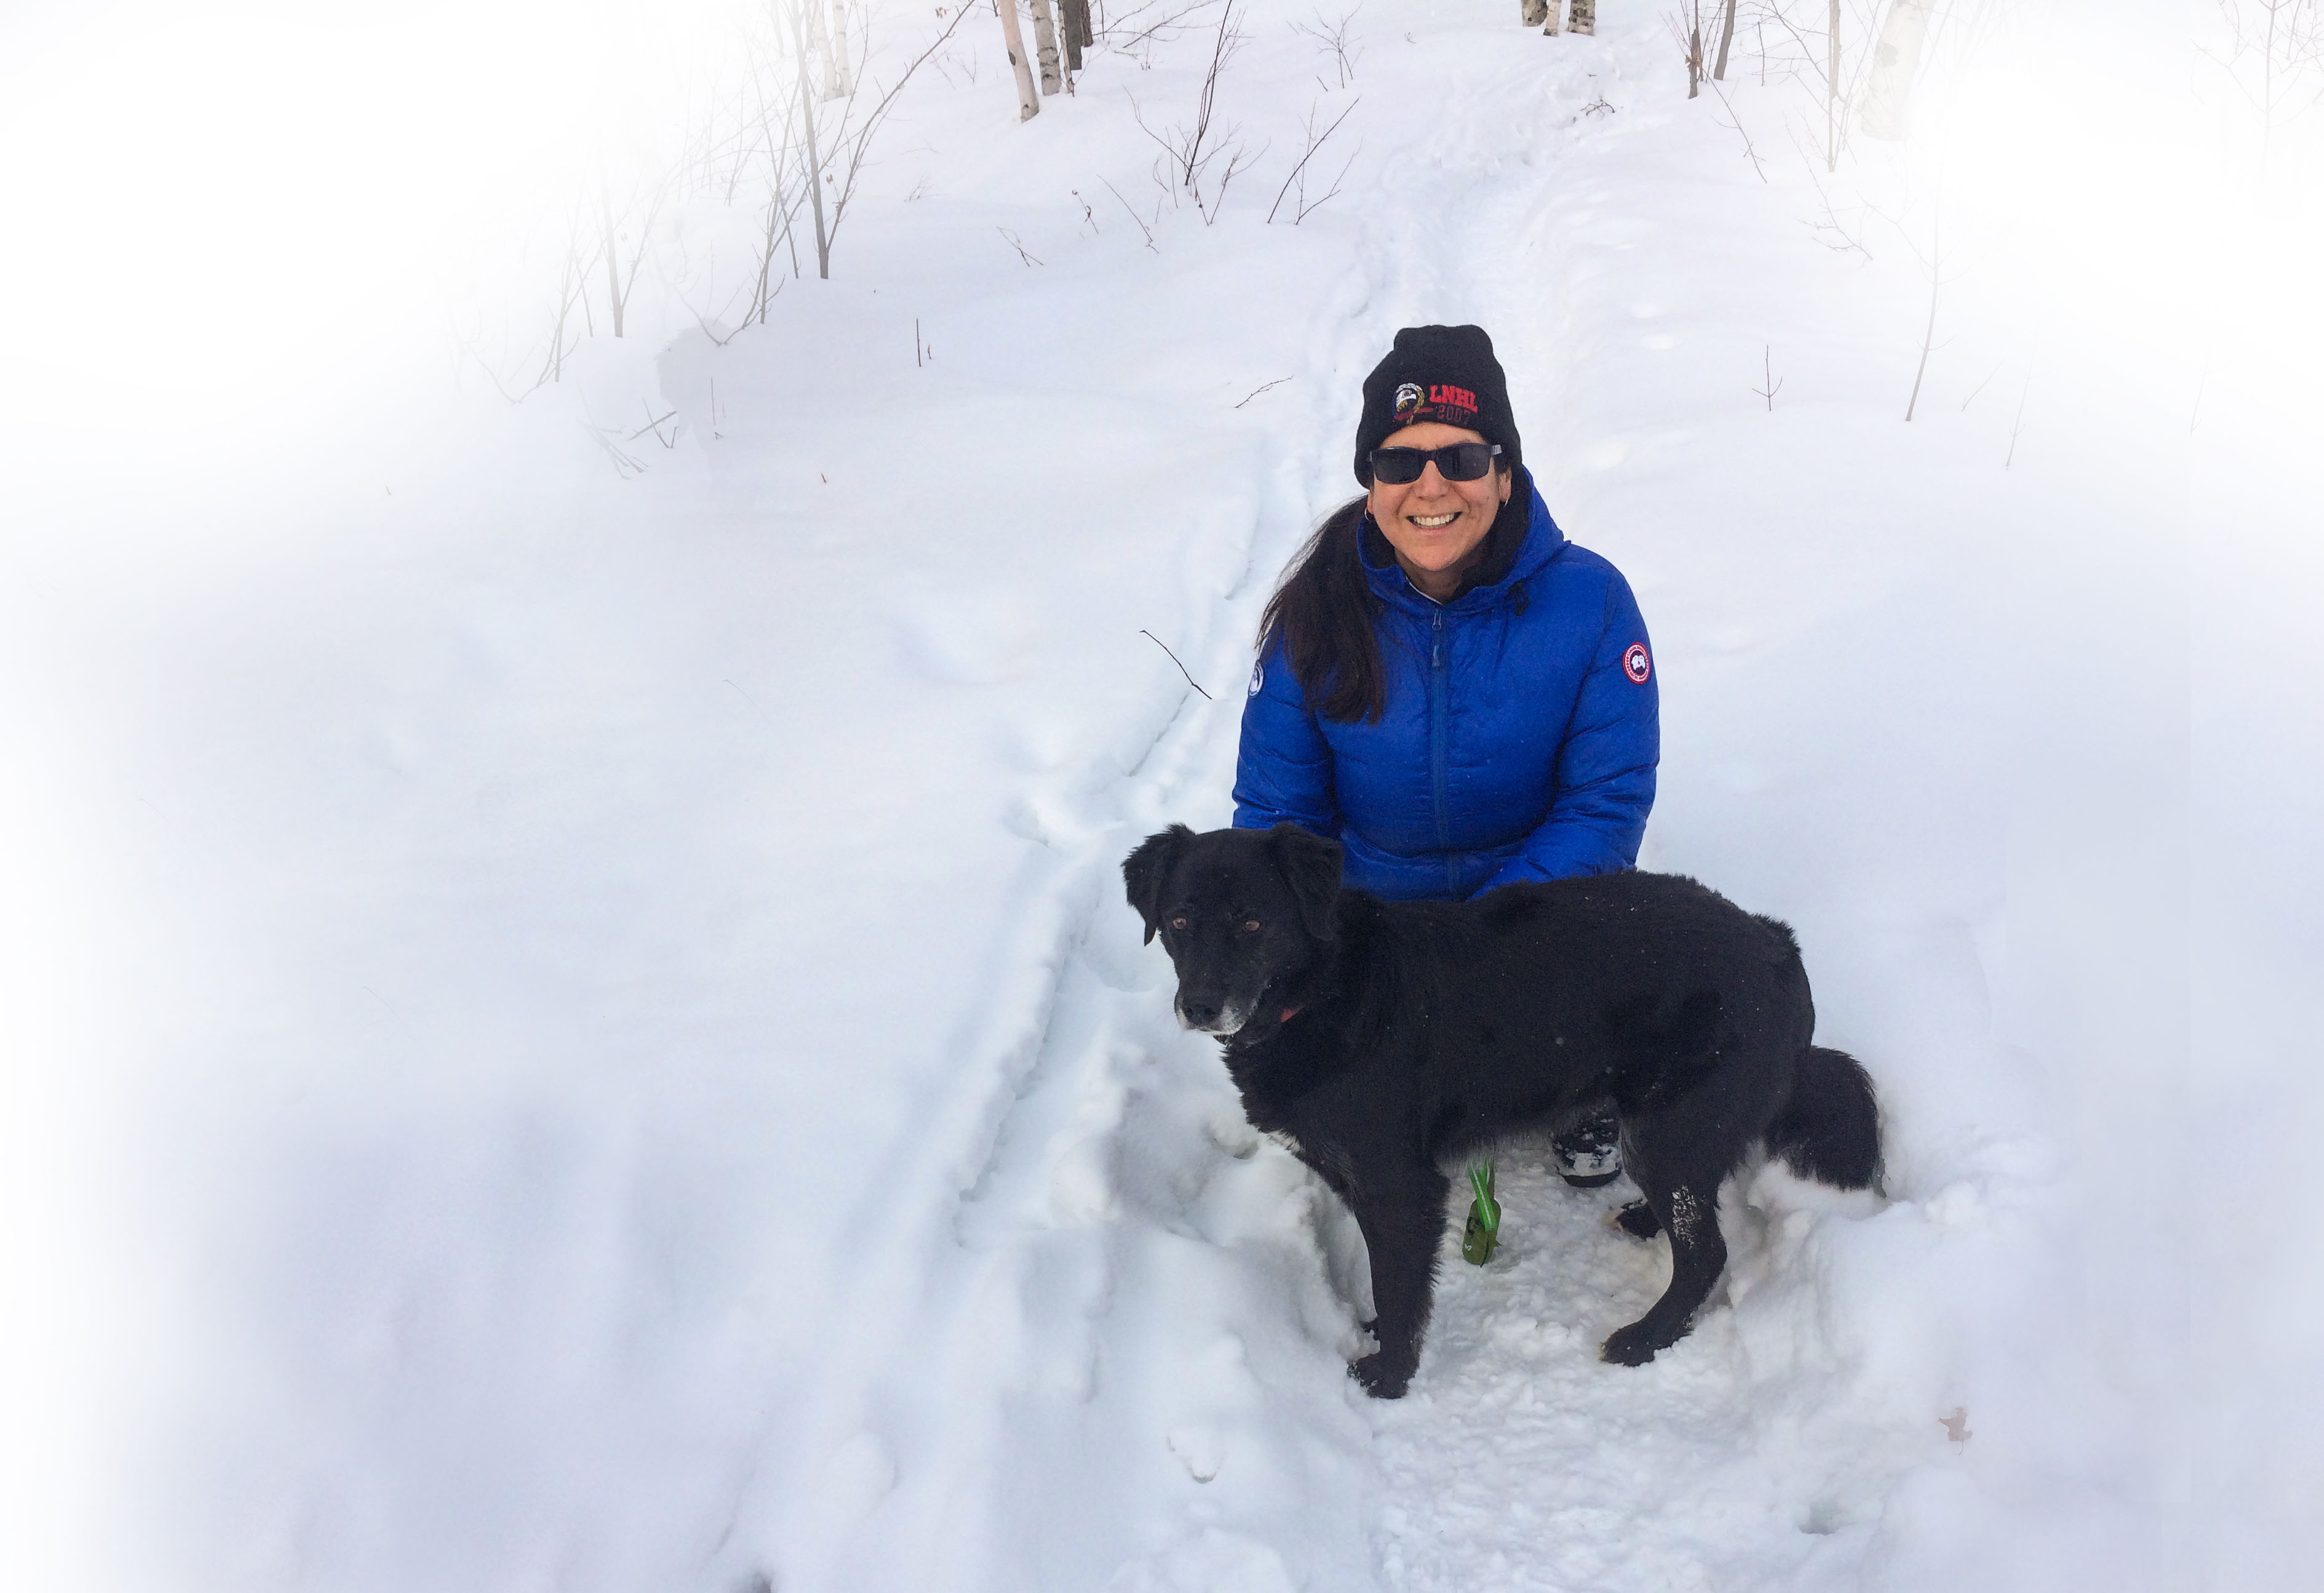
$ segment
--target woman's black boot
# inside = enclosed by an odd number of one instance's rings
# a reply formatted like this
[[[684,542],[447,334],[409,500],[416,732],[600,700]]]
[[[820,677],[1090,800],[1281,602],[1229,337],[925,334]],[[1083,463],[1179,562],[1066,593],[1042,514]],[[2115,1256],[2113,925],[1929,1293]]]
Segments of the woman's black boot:
[[[1610,1110],[1585,1119],[1553,1137],[1551,1146],[1556,1170],[1569,1185],[1581,1189],[1600,1188],[1611,1182],[1621,1172],[1618,1121]]]

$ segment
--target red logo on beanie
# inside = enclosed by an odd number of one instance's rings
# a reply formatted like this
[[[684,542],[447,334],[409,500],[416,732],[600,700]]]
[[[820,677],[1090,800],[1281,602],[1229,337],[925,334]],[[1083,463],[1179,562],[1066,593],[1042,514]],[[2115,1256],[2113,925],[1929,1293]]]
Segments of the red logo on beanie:
[[[1407,381],[1396,389],[1392,403],[1393,418],[1408,424],[1431,420],[1443,423],[1471,424],[1477,419],[1480,409],[1475,393],[1468,388],[1444,384],[1423,384]]]
[[[1623,667],[1627,675],[1633,682],[1642,684],[1646,682],[1650,676],[1651,669],[1647,649],[1641,644],[1633,644],[1623,655]]]

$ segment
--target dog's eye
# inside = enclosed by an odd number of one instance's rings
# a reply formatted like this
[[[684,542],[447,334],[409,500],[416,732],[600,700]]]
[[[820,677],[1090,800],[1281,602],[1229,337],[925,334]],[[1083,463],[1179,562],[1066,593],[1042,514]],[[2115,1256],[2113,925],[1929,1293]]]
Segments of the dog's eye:
[[[1246,933],[1257,932],[1262,927],[1260,922],[1256,919],[1250,919],[1243,922],[1240,928]]]
[[[1179,915],[1172,918],[1169,922],[1171,927],[1175,930],[1185,931],[1189,926],[1189,921],[1185,915]]]

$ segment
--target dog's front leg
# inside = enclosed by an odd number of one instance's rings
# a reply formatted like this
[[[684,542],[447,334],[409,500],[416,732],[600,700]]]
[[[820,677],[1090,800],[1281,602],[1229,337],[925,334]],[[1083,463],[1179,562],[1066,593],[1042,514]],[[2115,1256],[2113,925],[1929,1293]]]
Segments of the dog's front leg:
[[[1369,1250],[1376,1317],[1372,1329],[1379,1348],[1351,1366],[1351,1373],[1376,1398],[1401,1398],[1415,1373],[1431,1310],[1435,1267],[1443,1229],[1449,1180],[1433,1165],[1418,1162],[1398,1170],[1389,1189],[1367,1188],[1352,1206]]]

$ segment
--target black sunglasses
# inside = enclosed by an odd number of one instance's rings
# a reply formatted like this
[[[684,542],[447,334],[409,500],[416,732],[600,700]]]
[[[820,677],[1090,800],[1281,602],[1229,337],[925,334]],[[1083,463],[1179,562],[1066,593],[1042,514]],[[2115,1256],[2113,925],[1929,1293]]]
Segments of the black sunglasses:
[[[1491,460],[1504,452],[1500,445],[1480,442],[1464,442],[1430,450],[1407,448],[1381,448],[1371,450],[1369,460],[1375,481],[1390,485],[1404,485],[1418,480],[1426,466],[1434,461],[1441,477],[1447,481],[1471,481],[1484,477],[1491,468]]]

